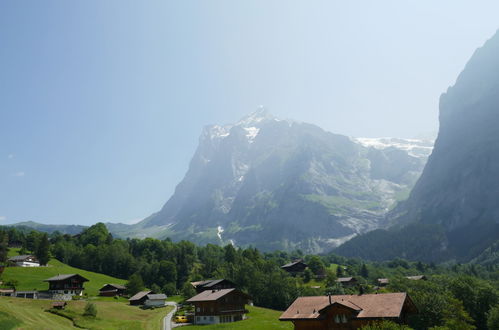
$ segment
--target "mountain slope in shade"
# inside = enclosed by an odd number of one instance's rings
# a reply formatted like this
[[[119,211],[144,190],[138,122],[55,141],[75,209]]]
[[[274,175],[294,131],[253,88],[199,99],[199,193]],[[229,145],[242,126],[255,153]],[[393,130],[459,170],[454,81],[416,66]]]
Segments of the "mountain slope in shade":
[[[391,230],[392,239],[381,239],[378,246],[390,244],[400,232],[399,228],[408,224],[427,224],[439,226],[446,236],[440,242],[441,249],[436,250],[426,258],[438,260],[453,258],[468,260],[478,255],[499,238],[499,71],[499,32],[476,51],[455,83],[440,98],[440,128],[433,152],[429,159],[424,171],[408,199],[389,214],[387,218],[389,224],[397,226]],[[337,252],[348,255],[374,238],[368,234],[340,247]],[[367,250],[358,255],[373,258],[380,258]],[[399,254],[408,253],[403,248]],[[376,249],[378,245],[372,245],[371,249]]]
[[[115,235],[139,237],[152,236],[191,240],[198,243],[223,243],[232,242],[238,245],[253,245],[265,250],[300,248],[309,252],[316,252],[328,249],[358,234],[377,228],[380,220],[398,199],[406,197],[410,189],[419,176],[433,145],[430,141],[415,147],[420,141],[400,140],[396,143],[384,141],[383,145],[369,146],[366,142],[327,132],[314,125],[277,119],[264,110],[259,110],[235,124],[221,126],[215,125],[206,127],[201,134],[199,145],[191,161],[188,172],[171,197],[161,210],[136,225],[129,226],[110,224],[109,228]],[[417,155],[407,151],[412,144],[415,149],[420,148]],[[397,143],[408,149],[400,148]]]

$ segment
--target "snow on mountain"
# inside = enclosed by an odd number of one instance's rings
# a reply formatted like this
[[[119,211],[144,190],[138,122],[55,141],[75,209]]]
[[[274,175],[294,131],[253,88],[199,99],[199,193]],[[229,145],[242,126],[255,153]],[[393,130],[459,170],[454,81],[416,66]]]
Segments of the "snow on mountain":
[[[394,148],[406,151],[409,155],[414,157],[421,158],[427,158],[432,153],[434,142],[433,140],[411,139],[407,139],[387,137],[383,137],[381,138],[352,138],[353,141],[358,143],[366,147],[371,147],[376,149],[381,150],[389,148]]]

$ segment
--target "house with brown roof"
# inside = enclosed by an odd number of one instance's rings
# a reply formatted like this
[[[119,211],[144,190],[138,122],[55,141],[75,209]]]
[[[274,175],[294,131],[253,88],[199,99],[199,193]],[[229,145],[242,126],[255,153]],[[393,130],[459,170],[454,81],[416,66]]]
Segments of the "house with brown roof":
[[[378,280],[377,278],[378,286],[380,287],[384,287],[388,285],[389,283],[389,279],[387,278],[379,278]]]
[[[293,322],[295,330],[324,329],[342,329],[340,330],[358,329],[370,323],[385,320],[390,320],[402,324],[407,323],[408,316],[417,313],[417,309],[407,293],[388,293],[384,294],[346,295],[303,297],[298,297],[279,318],[280,321],[289,321]]]
[[[144,305],[144,304],[147,299],[147,295],[155,293],[149,290],[147,291],[141,291],[137,293],[130,298],[128,299],[130,305]]]
[[[355,286],[358,282],[356,278],[354,277],[341,277],[336,280],[336,281],[342,285],[345,286]]]
[[[291,274],[297,274],[303,272],[308,266],[308,265],[304,263],[302,259],[299,259],[289,263],[282,266],[280,268]]]
[[[125,294],[126,288],[124,285],[114,284],[105,284],[99,291],[99,296],[107,296],[111,297],[118,296],[122,296]]]
[[[191,284],[195,289],[197,293],[200,293],[206,290],[219,290],[223,289],[236,288],[236,284],[229,280],[225,279],[216,279],[214,280],[208,280],[193,282],[191,282]]]
[[[185,301],[194,305],[194,324],[208,324],[225,323],[237,321],[245,319],[247,311],[244,306],[248,304],[251,298],[246,294],[235,288],[228,288],[230,289],[212,290],[206,290],[191,298]]]
[[[61,274],[45,280],[44,281],[49,283],[49,288],[48,292],[53,295],[62,295],[66,296],[59,299],[63,300],[67,300],[67,297],[76,295],[81,296],[84,290],[83,283],[89,281],[89,280],[78,274]]]

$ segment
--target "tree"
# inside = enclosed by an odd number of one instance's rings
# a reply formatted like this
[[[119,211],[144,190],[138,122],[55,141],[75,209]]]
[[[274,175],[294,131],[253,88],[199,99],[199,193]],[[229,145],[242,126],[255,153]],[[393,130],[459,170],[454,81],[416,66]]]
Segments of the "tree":
[[[499,305],[494,306],[496,307],[491,308],[489,312],[487,314],[487,326],[489,330],[499,330]]]
[[[336,269],[336,274],[337,278],[338,278],[342,277],[344,273],[343,271],[343,267],[340,265],[338,265]]]
[[[319,256],[317,256],[313,255],[315,256],[311,256],[307,264],[311,271],[316,275],[323,275],[325,272],[325,266],[323,262]]]
[[[88,302],[87,303],[84,309],[83,316],[92,317],[96,317],[97,313],[97,309],[94,303]]]
[[[366,264],[362,264],[361,270],[360,271],[360,275],[365,278],[367,279],[369,276],[369,272],[367,268]]]
[[[185,282],[182,289],[182,296],[186,299],[188,299],[196,295],[196,292],[194,288],[189,282]]]
[[[409,326],[403,325],[398,324],[391,321],[384,321],[380,322],[374,322],[368,325],[361,328],[363,330],[413,330]]]
[[[2,263],[7,261],[8,249],[9,251],[8,244],[8,234],[5,232],[0,232],[0,262],[2,262]]]
[[[50,258],[49,252],[50,248],[50,243],[48,239],[48,236],[45,232],[40,238],[38,243],[36,247],[35,253],[34,253],[40,262],[41,265],[46,265],[48,262]]]
[[[310,282],[311,279],[313,274],[312,275],[312,271],[309,268],[305,269],[305,270],[303,274],[303,282],[306,283]]]
[[[127,291],[127,293],[131,296],[143,290],[144,290],[144,284],[142,278],[139,274],[135,273],[136,274],[131,275],[126,285]]]

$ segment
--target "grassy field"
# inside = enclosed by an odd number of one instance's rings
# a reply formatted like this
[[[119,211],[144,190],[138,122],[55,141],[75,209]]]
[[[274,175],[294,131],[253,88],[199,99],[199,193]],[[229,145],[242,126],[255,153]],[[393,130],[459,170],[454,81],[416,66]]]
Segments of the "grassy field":
[[[262,330],[285,329],[293,329],[293,324],[290,322],[280,322],[278,319],[282,312],[258,307],[248,306],[249,313],[248,314],[248,319],[236,322],[212,325],[196,325],[188,326],[184,329],[189,330],[201,329],[206,330],[232,329],[237,330],[237,329],[252,330]]]
[[[51,259],[47,267],[6,267],[2,276],[2,280],[5,282],[11,280],[17,280],[18,283],[17,290],[48,290],[48,283],[42,281],[58,274],[70,274],[77,273],[90,280],[84,284],[85,292],[90,296],[94,296],[98,294],[98,290],[105,284],[110,283],[121,284],[125,284],[125,280],[115,278],[110,276],[83,270],[66,265],[55,259]]]
[[[5,297],[0,297],[0,329],[74,329],[73,322],[80,327],[88,329],[121,329],[125,330],[146,329],[156,330],[161,327],[163,318],[173,307],[158,308],[153,310],[143,310],[135,306],[130,306],[122,302],[115,302],[95,301],[97,312],[97,317],[93,318],[83,317],[82,314],[86,301],[71,301],[62,313],[73,320],[47,312],[51,305],[51,301],[26,299]]]
[[[37,300],[16,298],[4,297],[0,297],[0,329],[39,329],[43,330],[62,329],[74,329],[71,321],[62,317],[45,312],[51,305],[51,301]]]

